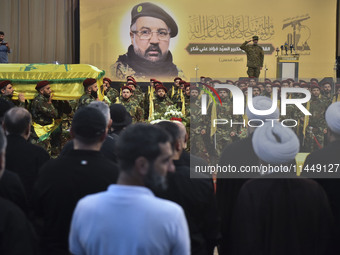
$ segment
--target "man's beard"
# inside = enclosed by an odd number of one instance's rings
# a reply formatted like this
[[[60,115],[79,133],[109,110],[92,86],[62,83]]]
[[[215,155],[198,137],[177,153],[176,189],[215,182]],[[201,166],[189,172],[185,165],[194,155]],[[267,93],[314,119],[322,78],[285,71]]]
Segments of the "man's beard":
[[[167,190],[168,184],[167,186],[166,177],[164,176],[162,176],[156,173],[154,167],[152,166],[154,165],[150,166],[147,174],[144,178],[144,182],[145,186],[151,190],[156,194],[159,194]]]
[[[48,99],[50,98],[50,94],[45,94],[44,92],[43,96]]]
[[[91,97],[92,95],[96,100],[98,97],[97,91],[93,91],[92,89],[91,93]]]
[[[106,89],[104,92],[105,97],[107,95],[108,91]]]
[[[158,95],[157,94],[158,97],[161,101],[165,99],[165,95],[162,96]]]
[[[190,98],[191,101],[195,102],[197,100],[198,96],[195,96],[191,95]]]

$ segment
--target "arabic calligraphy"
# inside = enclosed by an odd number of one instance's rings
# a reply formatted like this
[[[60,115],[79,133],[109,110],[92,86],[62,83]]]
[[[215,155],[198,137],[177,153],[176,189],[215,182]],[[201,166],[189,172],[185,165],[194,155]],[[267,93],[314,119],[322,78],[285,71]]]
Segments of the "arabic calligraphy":
[[[235,55],[245,54],[243,50],[240,49],[239,44],[206,44],[194,43],[190,43],[186,48],[187,52],[190,54],[217,54],[222,55],[237,54]],[[275,48],[270,44],[263,44],[259,45],[263,48],[265,54],[272,54],[273,51],[274,53]]]
[[[273,23],[272,18],[268,16],[254,17],[247,16],[219,15],[193,15],[189,17],[189,39],[202,39],[202,40],[215,38],[213,39],[225,40],[246,38],[250,38],[251,36],[258,35],[261,40],[268,40],[272,38],[275,32]]]

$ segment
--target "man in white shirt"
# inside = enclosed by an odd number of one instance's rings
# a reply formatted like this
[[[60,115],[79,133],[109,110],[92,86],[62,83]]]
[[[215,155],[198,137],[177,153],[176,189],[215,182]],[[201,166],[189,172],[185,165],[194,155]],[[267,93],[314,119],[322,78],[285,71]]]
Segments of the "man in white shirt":
[[[118,254],[141,255],[147,254],[164,255],[171,254],[190,255],[190,245],[188,228],[183,209],[175,203],[155,197],[151,190],[166,189],[166,173],[175,171],[172,159],[173,153],[170,143],[170,137],[166,132],[157,127],[144,124],[137,124],[127,128],[121,135],[117,143],[117,154],[121,171],[117,184],[109,186],[107,191],[88,196],[80,200],[74,212],[69,239],[71,253],[77,255],[85,254],[90,255]]]

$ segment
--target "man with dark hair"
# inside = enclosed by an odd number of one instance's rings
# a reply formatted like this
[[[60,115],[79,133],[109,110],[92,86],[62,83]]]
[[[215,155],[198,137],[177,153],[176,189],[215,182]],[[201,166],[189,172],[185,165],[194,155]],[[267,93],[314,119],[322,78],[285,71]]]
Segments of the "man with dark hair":
[[[41,146],[49,152],[51,151],[51,139],[50,134],[55,130],[59,123],[55,123],[55,120],[58,116],[58,112],[52,101],[53,96],[51,88],[49,82],[46,80],[37,83],[35,88],[38,92],[38,94],[33,100],[31,105],[32,121],[33,122],[32,129],[31,142]]]
[[[330,101],[321,97],[321,89],[317,84],[313,83],[311,86],[311,99],[306,107],[311,114],[311,116],[304,116],[304,122],[308,122],[305,124],[307,127],[305,133],[304,150],[308,152],[312,152],[316,150],[321,149],[324,145],[324,135],[327,131],[327,127],[326,122],[324,117],[327,109],[330,103]]]
[[[93,101],[96,101],[98,98],[98,88],[96,79],[88,78],[86,79],[85,79],[83,83],[84,89],[84,94],[79,98],[78,105],[78,109],[89,104]]]
[[[11,50],[7,41],[6,43],[4,40],[5,35],[3,31],[0,31],[0,64],[3,63],[8,63],[8,54],[11,53]]]
[[[180,109],[182,108],[182,101],[184,98],[183,94],[183,90],[180,87],[180,81],[182,81],[183,80],[179,77],[175,77],[174,80],[174,84],[170,89],[168,92],[168,96],[172,101],[177,108]]]
[[[144,114],[143,110],[139,105],[139,101],[138,103],[137,99],[132,97],[133,93],[131,88],[127,86],[123,86],[122,89],[122,94],[120,98],[119,99],[119,104],[123,105],[132,117],[132,122],[134,123],[139,122],[144,120]]]
[[[172,145],[174,152],[172,159],[175,165],[175,173],[169,173],[167,177],[168,188],[164,193],[160,193],[159,196],[177,203],[183,207],[189,226],[191,242],[191,254],[196,255],[200,254],[204,255],[208,254],[212,255],[214,248],[217,244],[218,236],[219,238],[217,209],[212,180],[211,178],[202,179],[190,178],[190,169],[181,157],[185,137],[183,137],[183,129],[180,129],[176,124],[169,121],[162,121],[156,124],[156,125],[169,133],[173,139]],[[200,175],[194,177],[205,177]]]
[[[173,61],[171,52],[169,51],[170,39],[177,36],[178,32],[178,28],[176,23],[171,16],[158,6],[152,3],[146,2],[135,5],[131,12],[131,18],[130,33],[131,43],[126,54],[119,56],[118,60],[113,66],[113,75],[119,80],[124,80],[127,76],[132,75],[137,78],[146,80],[153,77],[162,78],[167,78],[178,76],[183,76],[183,72],[177,68]]]
[[[331,102],[333,97],[332,88],[332,83],[330,81],[326,81],[322,83],[322,97],[326,100],[330,101]]]
[[[150,190],[163,190],[166,186],[165,180],[167,172],[175,171],[172,161],[172,152],[169,135],[159,128],[144,124],[136,124],[129,127],[122,132],[117,144],[117,150],[121,172],[118,181],[118,185],[112,185],[104,192],[89,196],[79,201],[73,215],[69,240],[70,244],[70,253],[75,254],[102,255],[107,254],[128,255],[147,254],[167,254],[190,255],[190,246],[188,228],[182,208],[175,203],[155,197]]]
[[[33,123],[32,128],[32,134],[30,138],[31,142],[40,146],[41,146],[48,151],[50,155],[55,156],[59,154],[61,147],[61,115],[64,113],[69,114],[72,110],[72,109],[67,101],[59,101],[53,100],[53,95],[49,81],[45,80],[38,82],[35,88],[38,92],[38,94],[33,100],[31,106],[32,119]]]
[[[37,254],[36,244],[36,240],[34,232],[32,227],[27,219],[25,215],[15,204],[4,198],[0,197],[0,254],[25,254],[32,255]],[[0,179],[4,177],[5,164],[6,138],[3,131],[0,126]],[[4,184],[0,181],[0,185]]]
[[[31,115],[25,108],[14,107],[5,114],[3,126],[7,134],[7,138],[8,144],[6,150],[6,169],[14,172],[18,174],[25,188],[28,199],[30,200],[34,184],[37,178],[39,169],[50,157],[48,153],[42,147],[32,144],[27,141],[30,135],[31,125]]]
[[[42,216],[44,224],[41,244],[42,254],[68,254],[68,236],[72,214],[78,200],[87,195],[105,190],[111,184],[116,182],[119,170],[117,166],[100,153],[100,149],[104,141],[107,134],[107,123],[103,114],[97,109],[88,106],[84,106],[77,111],[74,116],[70,131],[71,135],[74,139],[74,149],[65,155],[55,160],[50,160],[40,169],[40,173],[34,189],[33,200],[37,215]]]
[[[12,97],[13,97],[14,89],[11,83],[11,81],[7,80],[0,82],[0,98],[2,98],[13,104]],[[18,106],[24,107],[25,105],[25,97],[23,93],[19,93],[18,96]]]
[[[116,101],[117,97],[119,97],[119,93],[116,89],[111,86],[111,79],[110,79],[106,77],[103,80],[104,97],[105,101],[107,101],[109,105],[114,104]]]

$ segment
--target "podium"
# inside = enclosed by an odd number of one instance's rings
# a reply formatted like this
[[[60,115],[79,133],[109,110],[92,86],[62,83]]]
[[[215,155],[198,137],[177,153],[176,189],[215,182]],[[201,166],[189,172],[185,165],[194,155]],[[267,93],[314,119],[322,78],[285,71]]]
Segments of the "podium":
[[[277,72],[276,77],[282,79],[286,79],[291,78],[295,80],[299,79],[298,78],[299,62],[299,54],[294,54],[292,55],[283,55],[277,56]]]

